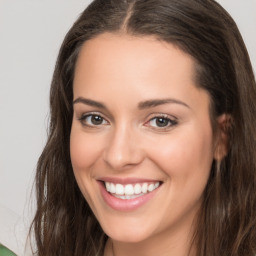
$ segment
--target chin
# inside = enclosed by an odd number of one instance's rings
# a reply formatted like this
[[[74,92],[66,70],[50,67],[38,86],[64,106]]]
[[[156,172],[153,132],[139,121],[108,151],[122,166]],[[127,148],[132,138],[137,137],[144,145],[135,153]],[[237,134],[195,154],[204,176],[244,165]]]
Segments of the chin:
[[[140,234],[134,232],[130,233],[122,232],[114,232],[116,233],[111,232],[108,234],[106,234],[114,240],[117,241],[124,243],[137,243],[141,242],[145,240],[149,237],[149,234],[142,233],[138,233]]]
[[[113,225],[112,226],[112,227],[103,228],[104,232],[110,237],[114,240],[117,241],[127,243],[138,243],[143,241],[150,237],[153,232],[152,231],[150,227],[146,227],[145,224],[130,224],[128,220],[125,225],[121,225],[117,223]]]

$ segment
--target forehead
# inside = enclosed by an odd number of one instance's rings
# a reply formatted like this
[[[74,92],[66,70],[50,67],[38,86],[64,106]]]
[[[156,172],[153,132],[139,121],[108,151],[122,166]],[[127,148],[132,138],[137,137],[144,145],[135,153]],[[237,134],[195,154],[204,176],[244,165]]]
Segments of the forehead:
[[[140,67],[146,68],[151,66],[149,65],[161,64],[161,69],[165,65],[170,71],[174,63],[176,67],[181,66],[190,69],[192,75],[193,73],[195,64],[191,56],[185,53],[173,44],[162,41],[152,36],[147,36],[137,37],[124,34],[119,34],[105,33],[85,42],[80,52],[77,63],[77,69],[81,65],[86,65],[86,63],[90,62],[90,66],[96,63],[99,69],[102,65],[105,68],[109,67],[114,68],[109,64],[125,64],[126,70],[131,63],[138,68]],[[175,63],[176,64],[171,60],[175,59]],[[122,66],[119,66],[119,71]]]
[[[108,33],[104,33],[86,42],[83,46],[79,54],[75,71],[75,83],[78,78],[88,79],[94,75],[99,75],[104,76],[111,73],[113,80],[118,77],[124,80],[129,76],[131,78],[136,76],[139,77],[152,79],[157,76],[165,78],[164,74],[166,71],[174,78],[187,79],[188,77],[191,81],[194,77],[194,61],[191,57],[172,44],[160,41],[153,37],[137,37],[126,35],[121,35]],[[186,77],[183,73],[189,74]],[[154,69],[154,73],[149,73]]]
[[[114,94],[120,99],[120,104],[130,99],[131,103],[152,98],[163,98],[167,95],[172,98],[174,97],[180,100],[187,100],[188,105],[193,99],[193,95],[197,97],[199,90],[194,78],[195,76],[195,63],[192,57],[185,53],[173,44],[160,41],[153,37],[135,37],[127,35],[121,35],[106,33],[98,36],[86,42],[81,49],[77,62],[74,80],[74,97],[84,96],[93,98],[100,101],[103,101]]]

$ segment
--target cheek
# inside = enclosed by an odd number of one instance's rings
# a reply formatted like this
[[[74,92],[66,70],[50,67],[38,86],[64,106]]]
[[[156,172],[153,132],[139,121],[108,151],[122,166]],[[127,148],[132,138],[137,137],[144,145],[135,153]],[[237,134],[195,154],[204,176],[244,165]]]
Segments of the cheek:
[[[102,143],[99,142],[100,139],[95,136],[86,134],[83,130],[79,125],[73,125],[71,130],[70,141],[70,153],[73,170],[77,183],[81,191],[93,211],[95,209],[94,202],[98,200],[95,197],[95,193],[93,193],[95,185],[94,173],[92,171],[95,164],[98,160],[101,153]]]
[[[87,201],[93,209],[93,201],[95,201],[92,196],[94,196],[92,192],[95,185],[94,173],[92,171],[95,164],[98,160],[101,154],[102,143],[98,142],[101,140],[99,137],[89,134],[85,133],[80,125],[74,125],[72,126],[70,138],[70,156],[74,174],[78,185],[82,193]]]
[[[72,165],[75,173],[81,171],[85,171],[89,169],[97,160],[100,154],[102,146],[101,147],[100,139],[95,136],[86,136],[86,134],[81,130],[75,127],[72,127],[71,131],[70,142],[70,152]]]
[[[195,182],[199,183],[201,179],[204,183],[208,178],[213,159],[213,146],[211,129],[201,130],[193,128],[183,131],[173,135],[168,138],[164,138],[155,143],[153,148],[152,146],[151,157],[158,166],[174,181],[179,182],[184,184],[184,182],[190,183]]]
[[[167,218],[168,214],[173,214],[174,218],[178,219],[189,213],[197,211],[200,206],[203,192],[207,184],[213,159],[212,135],[208,131],[197,133],[192,132],[192,131],[171,137],[173,138],[160,140],[158,144],[151,153],[151,157],[161,171],[165,173],[166,179],[165,193],[166,197],[165,200],[169,203],[164,206],[158,206],[163,207]]]

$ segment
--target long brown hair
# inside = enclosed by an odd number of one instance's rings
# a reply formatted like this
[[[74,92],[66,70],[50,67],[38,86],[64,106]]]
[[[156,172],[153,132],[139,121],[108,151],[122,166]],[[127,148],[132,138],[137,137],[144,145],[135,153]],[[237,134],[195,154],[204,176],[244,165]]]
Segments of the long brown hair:
[[[231,117],[226,131],[229,138],[229,148],[227,156],[219,163],[213,162],[210,177],[205,191],[199,219],[193,242],[196,246],[198,256],[214,256],[218,255],[233,256],[256,256],[256,89],[255,80],[247,51],[241,36],[235,23],[228,13],[218,4],[212,0],[95,0],[86,9],[74,24],[67,34],[61,47],[53,76],[50,95],[50,120],[48,141],[38,162],[36,177],[37,203],[37,211],[32,226],[35,235],[37,250],[37,255],[44,256],[71,255],[80,256],[84,255],[89,256],[102,255],[105,243],[107,238],[82,195],[75,180],[72,169],[69,150],[69,143],[73,112],[72,104],[73,96],[72,85],[76,61],[82,46],[86,41],[104,32],[119,33],[125,33],[140,37],[150,35],[175,45],[195,59],[198,85],[209,93],[211,100],[211,116],[214,123],[219,115],[226,113]]]

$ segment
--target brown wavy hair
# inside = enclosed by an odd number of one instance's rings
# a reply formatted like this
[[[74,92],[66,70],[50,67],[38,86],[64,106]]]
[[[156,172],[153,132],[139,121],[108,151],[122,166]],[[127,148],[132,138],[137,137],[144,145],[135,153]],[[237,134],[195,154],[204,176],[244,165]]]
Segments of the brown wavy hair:
[[[250,60],[245,46],[236,24],[230,16],[219,4],[212,0],[94,0],[85,10],[74,24],[67,34],[61,47],[57,61],[52,81],[50,95],[50,120],[47,143],[38,162],[36,175],[37,211],[30,230],[34,232],[36,243],[36,255],[43,256],[83,256],[102,256],[107,237],[104,233],[79,189],[74,176],[70,159],[69,144],[73,112],[73,90],[72,86],[76,61],[81,48],[85,42],[105,32],[116,33],[124,33],[138,37],[153,36],[158,39],[175,45],[195,59],[197,85],[209,93],[211,100],[211,116],[214,128],[217,116],[227,113],[232,121],[228,126],[229,148],[227,156],[219,163],[213,162],[210,177],[203,196],[203,201],[193,241],[197,251],[197,256],[256,256],[256,84]]]

